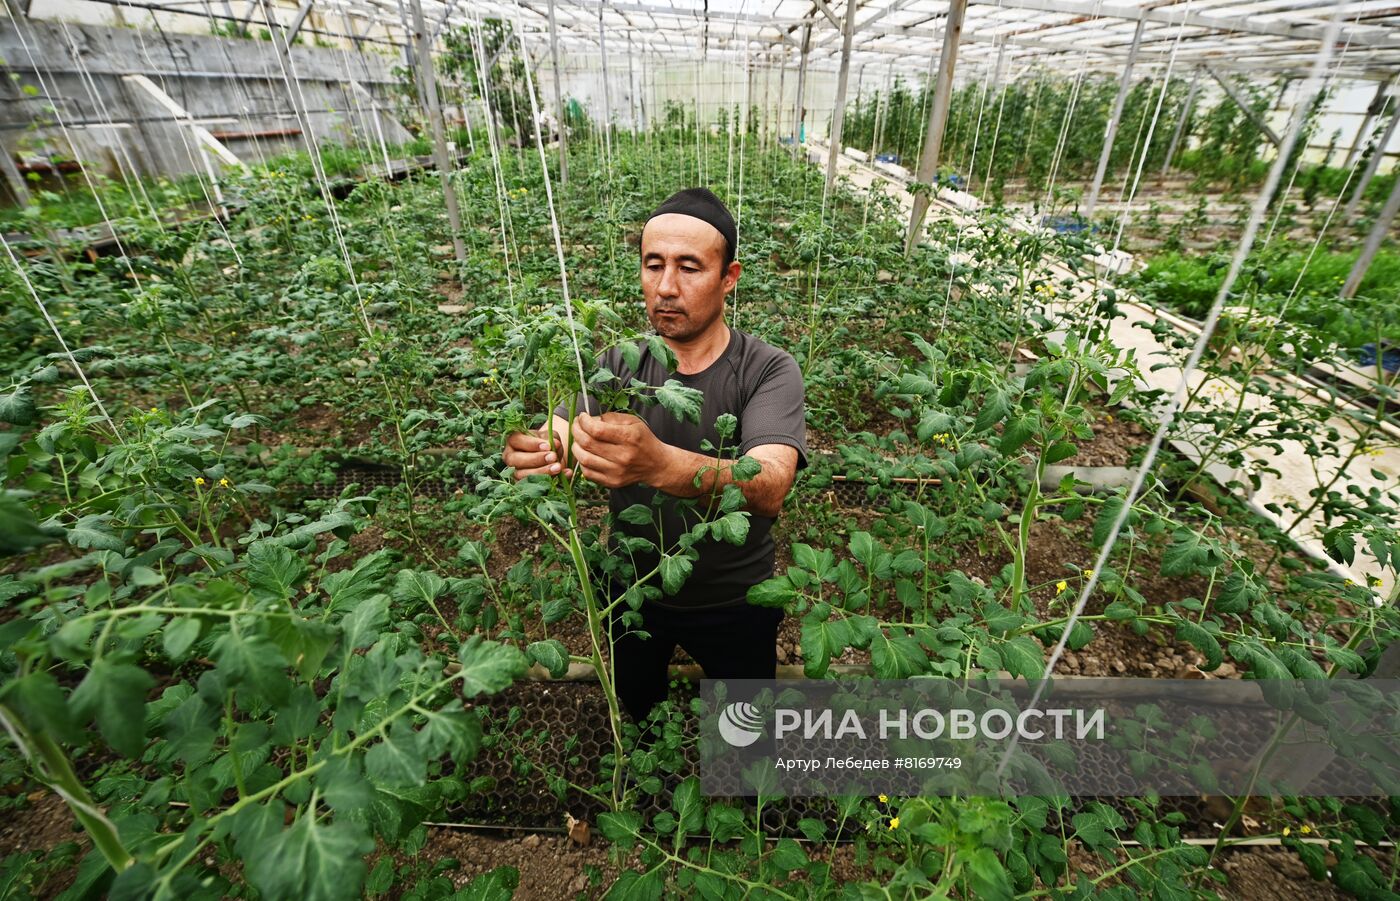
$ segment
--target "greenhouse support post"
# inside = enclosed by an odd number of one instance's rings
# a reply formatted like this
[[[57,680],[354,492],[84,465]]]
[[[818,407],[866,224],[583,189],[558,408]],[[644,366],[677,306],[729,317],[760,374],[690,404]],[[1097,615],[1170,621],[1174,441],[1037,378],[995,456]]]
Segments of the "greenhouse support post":
[[[1252,106],[1249,101],[1227,77],[1208,64],[1204,64],[1204,68],[1249,119],[1276,148],[1281,144],[1281,138]]]
[[[1355,215],[1361,203],[1366,190],[1377,172],[1394,135],[1397,125],[1400,121],[1400,105],[1395,105],[1386,127],[1368,160],[1367,165],[1357,182],[1352,194],[1343,212],[1343,222],[1350,221]]]
[[[555,13],[555,0],[548,0],[548,18],[550,34],[550,48],[553,76],[553,91],[559,141],[559,168],[561,189],[567,187],[568,180],[567,169],[567,132],[562,101],[558,51],[558,34]]]
[[[826,175],[825,190],[828,194],[834,184],[837,167],[837,160],[842,148],[842,134],[844,115],[844,109],[848,87],[850,62],[854,32],[854,21],[857,4],[856,0],[848,0],[843,30],[843,37],[840,66],[830,134],[828,138],[829,148]],[[819,4],[830,19],[831,14],[824,4]]]
[[[1364,146],[1364,139],[1368,135],[1376,117],[1384,111],[1388,100],[1388,91],[1395,78],[1394,73],[1385,80],[1378,82],[1376,91],[1354,136],[1346,157],[1342,165],[1342,169],[1350,169]]]
[[[794,147],[804,135],[805,115],[805,92],[807,68],[811,42],[811,33],[812,27],[810,23],[805,26],[804,31],[798,73],[795,104],[794,125]]]
[[[1091,220],[1095,209],[1106,173],[1128,92],[1131,86],[1132,74],[1140,46],[1145,20],[1139,19],[1135,27],[1133,37],[1112,107],[1110,116],[1105,132],[1103,144],[1095,173],[1084,207],[1083,216],[1085,220]]]
[[[951,0],[944,28],[944,38],[929,116],[915,179],[918,183],[932,186],[936,176],[943,135],[948,116],[958,49],[968,0]],[[916,243],[934,188],[930,187],[930,192],[916,191],[913,200],[913,208],[906,238],[905,254],[909,253]]]
[[[399,14],[400,24],[405,34],[409,38],[403,46],[405,62],[405,68],[413,75],[415,88],[420,108],[427,108],[427,102],[423,81],[423,75],[415,51],[417,42],[413,38],[415,31],[410,25],[407,11],[404,4],[404,0],[396,0],[396,7]]]
[[[611,100],[609,82],[609,71],[604,18],[605,2],[598,5],[598,27],[604,108],[603,127],[605,153],[611,169],[612,150],[611,145],[612,117]]]
[[[8,152],[0,151],[0,170],[11,190],[18,205],[22,207],[28,207],[31,201],[31,196],[24,179],[17,167],[12,157]]]
[[[458,262],[466,262],[466,252],[462,237],[460,215],[454,187],[451,180],[452,164],[446,145],[442,115],[438,100],[429,40],[420,0],[410,0],[418,62],[421,77],[420,84],[426,99],[436,161],[442,186],[455,257]]]
[[[1196,67],[1194,71],[1188,92],[1183,104],[1160,172],[1161,176],[1165,177],[1176,155],[1188,121],[1200,84],[1200,68]]]
[[[1400,176],[1393,184],[1385,204],[1369,233],[1362,250],[1347,278],[1340,292],[1340,297],[1344,299],[1354,297],[1359,287],[1389,231],[1391,225],[1400,209]],[[1372,159],[1380,159],[1383,148],[1378,148]]]

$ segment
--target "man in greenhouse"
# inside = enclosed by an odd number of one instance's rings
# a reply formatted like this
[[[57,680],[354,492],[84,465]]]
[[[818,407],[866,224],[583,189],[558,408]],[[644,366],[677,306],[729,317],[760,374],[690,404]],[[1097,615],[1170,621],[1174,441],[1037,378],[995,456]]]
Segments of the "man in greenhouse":
[[[673,372],[641,341],[626,353],[614,346],[599,359],[624,388],[636,382],[655,389],[670,379],[703,393],[697,423],[678,417],[663,403],[647,403],[641,392],[629,394],[630,412],[601,412],[592,388],[585,411],[569,422],[567,404],[556,408],[551,422],[552,442],[538,434],[513,433],[507,440],[503,459],[519,479],[533,475],[582,476],[609,488],[616,549],[619,531],[675,553],[677,538],[689,531],[732,483],[742,494],[748,516],[748,533],[737,545],[711,536],[692,545],[698,553],[683,584],[652,578],[638,619],[627,602],[616,606],[612,621],[617,694],[638,724],[667,694],[667,668],[677,643],[701,666],[708,678],[773,679],[776,673],[776,637],[783,611],[748,604],[747,590],[773,575],[775,550],[771,530],[798,469],[806,466],[804,388],[800,369],[791,355],[725,323],[726,298],[738,282],[742,265],[735,260],[737,229],[723,202],[705,188],[690,188],[671,196],[649,216],[641,237],[641,285],[649,322],[677,358]],[[761,470],[747,481],[733,469],[740,454],[759,462]],[[636,573],[644,575],[656,568],[659,558],[654,554],[635,556]],[[617,515],[639,503],[656,514],[652,522]],[[634,586],[608,578],[608,598],[615,599]],[[723,437],[731,418],[733,435]],[[661,492],[659,511],[651,502]]]

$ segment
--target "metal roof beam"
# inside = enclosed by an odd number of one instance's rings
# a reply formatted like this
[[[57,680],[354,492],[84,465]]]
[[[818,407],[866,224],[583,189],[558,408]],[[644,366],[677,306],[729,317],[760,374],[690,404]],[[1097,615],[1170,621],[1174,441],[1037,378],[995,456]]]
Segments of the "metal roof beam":
[[[1178,13],[1166,8],[1152,9],[1105,5],[1097,0],[975,0],[978,4],[1043,12],[1180,25],[1184,20],[1187,25],[1222,31],[1321,40],[1327,31],[1326,25],[1317,23],[1288,22],[1283,20],[1263,21],[1259,18],[1204,14],[1185,11]],[[1379,33],[1373,28],[1351,28],[1339,30],[1336,40],[1340,43],[1372,47],[1400,47],[1400,33],[1387,29]]]

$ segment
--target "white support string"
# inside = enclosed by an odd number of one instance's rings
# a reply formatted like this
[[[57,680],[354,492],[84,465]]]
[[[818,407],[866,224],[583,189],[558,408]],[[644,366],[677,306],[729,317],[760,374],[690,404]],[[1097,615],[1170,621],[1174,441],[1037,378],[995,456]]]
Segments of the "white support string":
[[[284,33],[280,44],[288,51],[284,54],[274,46],[273,51],[300,122],[317,186],[327,207],[328,215],[357,303],[357,309],[367,337],[373,333],[361,288],[345,240],[334,199],[319,154],[319,150],[310,119],[309,108],[301,91],[291,47],[285,43]],[[256,0],[261,6],[264,18],[270,30],[280,27],[271,13],[266,0]]]
[[[1166,96],[1170,87],[1173,68],[1186,28],[1187,19],[1190,14],[1192,5],[1189,1],[1183,9],[1181,22],[1175,38],[1163,77],[1163,82],[1145,139],[1142,143],[1135,171],[1123,207],[1119,212],[1117,229],[1113,245],[1115,253],[1119,248],[1124,231],[1130,218],[1131,208],[1141,181],[1142,175]]]
[[[473,52],[487,120],[487,135],[493,170],[493,174],[501,233],[501,243],[507,283],[509,301],[514,305],[513,279],[511,270],[510,240],[513,233],[507,228],[508,207],[502,162],[494,128],[490,127],[493,115],[488,82],[489,74],[486,70],[484,41],[481,34],[481,23],[474,9],[472,33]]]
[[[19,275],[34,302],[54,335],[67,358],[76,371],[103,418],[109,425],[118,440],[124,440],[119,425],[110,415],[63,336],[57,324],[50,314],[45,304],[33,285],[7,239],[0,232],[0,243],[4,248],[7,256]]]
[[[101,215],[111,230],[112,238],[134,286],[138,284],[138,279],[131,265],[130,258],[101,197],[61,111],[57,93],[44,78],[41,68],[24,36],[24,28],[16,21],[15,33],[45,95],[53,99],[50,108],[70,149],[85,183],[91,193]]]
[[[1177,387],[1170,401],[1161,409],[1156,430],[1096,560],[1046,664],[1045,670],[1026,708],[1035,708],[1067,644],[1068,639],[1098,582],[1121,532],[1179,408],[1188,391],[1191,377],[1212,337],[1225,303],[1251,249],[1267,210],[1268,201],[1279,184],[1292,149],[1301,131],[1314,95],[1319,88],[1331,59],[1340,22],[1339,7],[1330,19],[1300,97],[1290,118],[1289,127],[1262,191],[1256,199],[1251,215],[1221,287],[1201,328],[1201,332],[1182,369]],[[1014,734],[996,770],[1001,775],[1019,742]]]
[[[215,213],[214,218],[217,227],[232,250],[240,272],[244,263],[232,237],[228,232],[224,221],[226,211],[223,205],[222,193],[215,178],[211,163],[202,145],[191,145],[189,132],[182,124],[176,131],[207,206]],[[135,32],[138,45],[147,64],[154,70],[159,70],[147,47],[143,30],[138,28]],[[72,54],[80,70],[85,68],[77,49],[73,45]],[[148,10],[153,24],[159,29],[159,23],[154,10]],[[159,75],[162,90],[168,92],[164,77]],[[97,103],[106,113],[106,104],[99,99]],[[199,176],[201,168],[204,172],[204,177]],[[64,23],[63,29],[67,35],[67,27]],[[127,1],[126,6],[131,7],[131,3]]]
[[[580,379],[580,391],[583,395],[585,412],[588,406],[588,382],[578,341],[577,327],[574,319],[561,233],[553,195],[551,179],[540,128],[533,128],[544,183],[557,261],[560,271],[562,296],[572,345]],[[522,58],[522,66],[525,72],[527,93],[529,97],[532,119],[538,123],[539,117],[538,107],[535,95],[531,62],[525,47],[519,0],[516,0],[515,12],[516,16],[515,27]]]

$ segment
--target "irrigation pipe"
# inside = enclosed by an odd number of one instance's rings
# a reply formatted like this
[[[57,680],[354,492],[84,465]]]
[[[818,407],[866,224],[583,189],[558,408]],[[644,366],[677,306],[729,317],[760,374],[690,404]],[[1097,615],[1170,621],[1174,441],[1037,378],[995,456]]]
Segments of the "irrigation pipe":
[[[421,824],[428,827],[467,832],[507,832],[548,835],[569,835],[569,829],[559,826],[538,827],[461,822],[425,821]],[[1230,849],[1242,847],[1284,847],[1283,838],[1242,838],[1230,843]],[[834,844],[852,844],[860,837],[838,838],[815,841],[802,836],[787,836],[799,844],[822,846]],[[1201,846],[1211,845],[1217,840],[1204,838],[1177,838],[1178,845]],[[1332,840],[1316,837],[1296,837],[1291,841],[1306,844],[1330,845]],[[1354,845],[1359,848],[1395,848],[1395,842],[1385,841],[1374,844],[1354,840]],[[1125,839],[1118,842],[1120,848],[1157,846],[1145,846],[1137,840]],[[707,833],[690,833],[699,838]],[[171,807],[180,806],[172,801]]]
[[[1301,130],[1313,97],[1319,88],[1331,58],[1339,23],[1335,13],[1329,21],[1300,98],[1291,117],[1288,131],[1262,191],[1256,200],[1248,223],[1219,292],[1202,326],[1202,332],[1183,367],[1178,385],[1171,400],[1161,412],[1157,429],[1125,499],[1113,522],[1110,532],[1045,667],[1044,674],[1027,706],[1036,706],[1077,622],[1098,582],[1120,533],[1151,469],[1173,419],[1188,390],[1190,376],[1195,370],[1214,331],[1226,301],[1250,251],[1266,212],[1269,199],[1277,188]],[[1018,744],[1018,736],[1013,736],[995,772],[1000,777]]]

